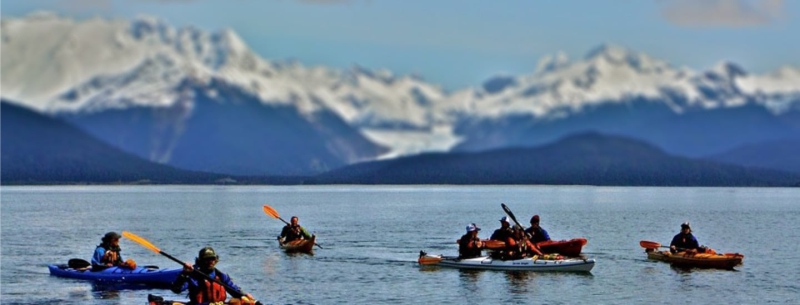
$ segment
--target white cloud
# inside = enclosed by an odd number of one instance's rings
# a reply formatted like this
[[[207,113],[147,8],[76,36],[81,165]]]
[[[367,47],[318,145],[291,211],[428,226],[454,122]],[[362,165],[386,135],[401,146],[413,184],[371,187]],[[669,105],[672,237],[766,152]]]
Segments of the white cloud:
[[[699,27],[741,27],[765,25],[773,22],[783,17],[784,0],[662,0],[662,14],[669,21],[680,26]]]

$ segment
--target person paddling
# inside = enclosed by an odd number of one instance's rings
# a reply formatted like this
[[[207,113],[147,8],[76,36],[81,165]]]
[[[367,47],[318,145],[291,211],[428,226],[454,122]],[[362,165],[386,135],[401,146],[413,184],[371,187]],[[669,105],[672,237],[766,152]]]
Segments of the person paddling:
[[[481,229],[474,223],[470,223],[472,224],[466,226],[466,233],[459,240],[459,259],[473,258],[481,256],[481,251],[484,246],[483,242],[478,238],[478,233]]]
[[[519,257],[523,254],[522,246],[519,242],[522,237],[519,231],[515,230],[510,224],[511,220],[508,216],[505,216],[500,219],[501,224],[501,228],[494,231],[490,238],[490,239],[505,242],[506,246],[504,250],[499,251],[500,257],[504,259],[511,259]]]
[[[306,229],[299,225],[299,218],[296,216],[291,216],[291,223],[283,227],[281,234],[278,238],[282,244],[285,243],[300,239],[311,239],[312,235],[308,233]]]
[[[531,225],[525,232],[530,240],[534,244],[545,241],[550,241],[551,239],[547,231],[540,227],[540,215],[534,215],[530,220]]]
[[[101,239],[101,244],[98,245],[95,250],[91,261],[92,269],[103,269],[115,266],[133,269],[137,266],[133,260],[124,261],[120,253],[121,249],[119,245],[120,238],[121,236],[117,233],[112,231],[105,234]]]
[[[205,247],[200,250],[193,266],[186,263],[182,272],[173,283],[171,289],[175,293],[179,293],[188,290],[189,304],[193,305],[206,304],[221,304],[227,300],[227,292],[224,286],[214,281],[210,281],[194,272],[196,270],[205,274],[211,278],[215,279],[236,290],[241,291],[239,287],[235,285],[229,276],[215,268],[216,264],[220,259],[212,247]],[[232,299],[230,304],[251,304],[250,300],[255,300],[249,293],[245,293],[243,299]]]
[[[699,252],[704,252],[704,247],[700,247],[698,242],[696,238],[692,233],[691,227],[688,221],[681,225],[681,232],[674,236],[670,244],[670,253],[676,253],[680,251],[684,251],[697,252],[699,249]]]

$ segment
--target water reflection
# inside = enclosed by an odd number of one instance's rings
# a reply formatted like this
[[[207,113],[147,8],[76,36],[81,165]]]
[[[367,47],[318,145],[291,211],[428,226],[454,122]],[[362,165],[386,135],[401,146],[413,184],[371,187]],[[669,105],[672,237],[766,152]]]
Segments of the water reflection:
[[[314,252],[312,251],[307,253],[303,252],[285,252],[287,256],[292,257],[297,257],[314,256]]]
[[[93,298],[98,299],[119,299],[119,295],[120,295],[119,289],[110,290],[94,290],[93,288],[92,294]]]
[[[509,293],[513,294],[526,293],[528,292],[528,282],[536,277],[535,273],[531,272],[515,271],[507,271],[505,275],[508,282]]]
[[[479,278],[482,270],[463,269],[459,269],[459,275],[458,273],[459,282],[459,286],[461,291],[460,295],[466,296],[468,299],[472,299],[476,296],[481,294],[480,291],[481,285],[479,285]]]
[[[690,267],[683,266],[670,264],[670,269],[679,274],[689,274],[695,272],[739,272],[739,270],[733,269],[706,268]]]

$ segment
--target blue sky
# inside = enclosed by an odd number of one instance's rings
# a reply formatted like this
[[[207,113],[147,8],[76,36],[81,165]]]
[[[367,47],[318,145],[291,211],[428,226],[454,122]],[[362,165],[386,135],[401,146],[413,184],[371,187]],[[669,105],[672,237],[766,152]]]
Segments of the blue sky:
[[[157,16],[178,27],[192,25],[209,31],[228,27],[234,29],[252,49],[267,59],[295,59],[307,65],[325,65],[344,68],[357,64],[371,69],[386,68],[400,74],[414,73],[447,89],[476,85],[495,74],[523,74],[532,72],[541,56],[563,51],[572,59],[581,58],[594,47],[606,43],[620,45],[675,64],[703,70],[722,60],[738,62],[748,71],[759,73],[775,69],[785,64],[800,65],[800,20],[800,1],[776,0],[571,0],[550,1],[512,0],[485,1],[471,0],[192,0],[28,0],[6,1],[0,8],[3,17],[22,16],[37,10],[47,10],[80,19],[96,16],[111,18],[131,18],[141,14]]]

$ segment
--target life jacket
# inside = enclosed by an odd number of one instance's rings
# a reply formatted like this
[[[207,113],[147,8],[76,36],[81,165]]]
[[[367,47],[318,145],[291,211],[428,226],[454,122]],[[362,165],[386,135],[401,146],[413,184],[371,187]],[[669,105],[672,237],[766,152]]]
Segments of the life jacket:
[[[225,301],[227,297],[227,293],[224,287],[216,282],[205,279],[197,279],[198,285],[197,290],[195,291],[189,296],[192,303],[199,304],[206,304],[204,303],[213,304],[219,302],[220,305]],[[216,273],[214,279],[221,280],[219,276]]]
[[[517,242],[513,237],[509,237],[505,240],[507,247],[513,247],[517,246]]]
[[[477,238],[472,238],[467,234],[463,236],[458,240],[459,246],[459,258],[468,258],[477,257],[481,256],[481,249],[475,245],[481,240]]]
[[[101,262],[103,264],[111,263],[114,266],[118,266],[123,262],[121,258],[120,251],[120,247],[113,247],[109,246],[108,248],[103,244],[97,245],[97,248],[101,248],[105,250],[108,256],[105,255]]]
[[[298,225],[299,226],[294,226],[288,225],[284,227],[283,234],[285,238],[284,242],[289,242],[295,240],[305,239],[305,237],[302,233],[302,227]]]

